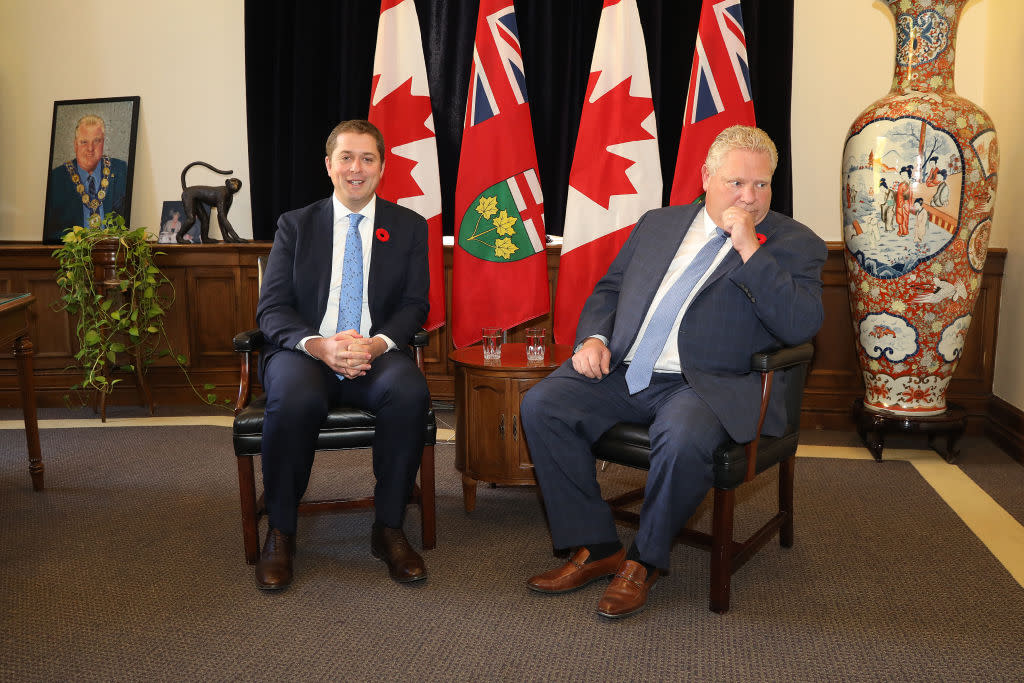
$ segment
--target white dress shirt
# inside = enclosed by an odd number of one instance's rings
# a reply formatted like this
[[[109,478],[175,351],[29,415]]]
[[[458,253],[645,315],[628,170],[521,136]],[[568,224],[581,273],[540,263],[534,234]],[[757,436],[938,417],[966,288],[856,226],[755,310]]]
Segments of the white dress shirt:
[[[708,215],[705,207],[696,215],[669,266],[648,309],[636,339],[624,358],[626,364],[631,361],[652,317],[655,310],[670,288],[686,269],[703,246],[714,234],[717,227]],[[694,297],[710,276],[733,247],[731,237],[728,237],[706,272],[693,288],[677,314],[672,329],[677,331],[684,315]],[[676,334],[670,334],[662,351],[655,364],[654,372],[681,372],[681,366],[678,350],[678,338]],[[592,335],[607,345],[609,340],[602,335]]]
[[[359,333],[368,337],[372,322],[368,305],[368,286],[372,251],[373,229],[375,218],[376,196],[372,196],[368,204],[357,212],[352,212],[339,201],[336,195],[332,193],[333,217],[332,266],[328,297],[325,313],[319,327],[319,332],[322,337],[332,337],[337,331],[340,295],[343,272],[344,254],[350,222],[348,217],[352,213],[358,213],[363,216],[358,226],[358,230],[362,245],[363,272],[362,285],[362,308]],[[380,334],[374,335],[385,341],[389,350],[396,348],[396,344],[386,335]],[[305,337],[299,343],[299,348],[305,352],[305,342],[312,337]]]

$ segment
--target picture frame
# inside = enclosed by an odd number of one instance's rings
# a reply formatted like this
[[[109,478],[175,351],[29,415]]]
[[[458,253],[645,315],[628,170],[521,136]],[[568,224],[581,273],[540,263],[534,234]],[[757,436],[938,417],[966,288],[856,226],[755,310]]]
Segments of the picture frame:
[[[198,218],[194,219],[192,226],[182,226],[182,219],[185,215],[183,202],[179,201],[164,201],[159,223],[158,243],[165,244],[178,244],[178,234],[184,229],[185,235],[181,244],[201,244],[201,225]]]
[[[116,212],[130,225],[130,216],[136,141],[141,96],[118,97],[54,101],[44,214],[43,243],[61,243],[62,235],[74,226],[97,227],[109,213]]]

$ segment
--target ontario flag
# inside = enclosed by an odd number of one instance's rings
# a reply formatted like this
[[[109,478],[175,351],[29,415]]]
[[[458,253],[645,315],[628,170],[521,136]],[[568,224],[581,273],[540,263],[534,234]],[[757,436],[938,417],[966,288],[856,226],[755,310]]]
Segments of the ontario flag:
[[[583,305],[597,282],[602,277],[639,218],[645,211],[661,206],[662,178],[644,37],[635,0],[604,0],[591,68],[569,180],[565,225],[554,311],[554,337],[557,344],[572,344]]]
[[[681,139],[670,198],[672,205],[686,204],[704,200],[701,169],[710,145],[719,132],[732,125],[755,125],[745,38],[740,0],[703,0],[685,110]]]
[[[425,218],[428,226],[429,296],[430,309],[424,328],[429,331],[441,327],[445,322],[445,307],[441,215],[441,202],[437,146],[419,25],[414,0],[381,0],[369,118],[381,131],[387,146],[385,171],[377,191],[378,196],[414,210]]]
[[[551,309],[546,268],[544,214],[520,42],[512,0],[481,0],[477,24],[455,199],[456,221],[456,243],[453,256],[452,339],[457,349],[480,340],[482,326],[508,328],[545,314]]]

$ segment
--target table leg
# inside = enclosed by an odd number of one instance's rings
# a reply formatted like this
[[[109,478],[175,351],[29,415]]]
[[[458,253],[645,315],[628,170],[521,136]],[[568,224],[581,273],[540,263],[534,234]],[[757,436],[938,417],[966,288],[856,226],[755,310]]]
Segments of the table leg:
[[[466,512],[472,512],[475,508],[477,484],[477,481],[464,474],[462,476],[462,482],[464,501],[464,508]]]
[[[17,360],[19,372],[19,380],[29,459],[29,470],[34,490],[39,491],[43,489],[44,483],[44,466],[42,462],[37,419],[37,413],[34,389],[33,358],[33,344],[26,335],[15,341],[14,354]]]

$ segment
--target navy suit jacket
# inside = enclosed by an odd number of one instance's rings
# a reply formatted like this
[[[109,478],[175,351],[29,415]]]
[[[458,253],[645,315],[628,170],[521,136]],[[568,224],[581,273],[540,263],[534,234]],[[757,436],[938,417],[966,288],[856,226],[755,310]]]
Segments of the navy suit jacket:
[[[749,369],[753,353],[803,343],[814,336],[823,322],[821,270],[827,255],[826,244],[809,228],[783,215],[771,211],[755,228],[767,239],[745,264],[737,251],[731,250],[696,294],[678,328],[677,341],[683,376],[714,412],[732,439],[743,444],[755,438],[760,404],[760,376]],[[612,371],[620,365],[633,343],[653,298],[692,221],[701,208],[698,204],[656,209],[644,214],[583,308],[577,330],[577,345],[593,334],[609,339]],[[770,435],[781,434],[787,422],[782,400],[785,377],[777,378],[763,432]],[[557,371],[575,373],[570,362]]]
[[[257,322],[267,341],[261,355],[261,371],[268,359],[282,349],[294,349],[302,338],[320,335],[319,326],[326,310],[332,266],[333,224],[333,205],[330,196],[303,208],[285,213],[280,218],[264,276],[257,311]],[[401,348],[407,348],[413,336],[423,326],[429,309],[428,294],[429,283],[426,222],[418,213],[377,197],[376,202],[374,232],[367,285],[372,335],[380,333],[388,336]]]
[[[83,224],[83,202],[65,166],[62,164],[51,170],[48,184],[43,241],[49,243],[60,242],[63,234],[73,226],[89,227]],[[124,216],[125,210],[128,174],[127,162],[110,156],[110,176],[105,198],[102,202],[104,216],[114,212]]]

